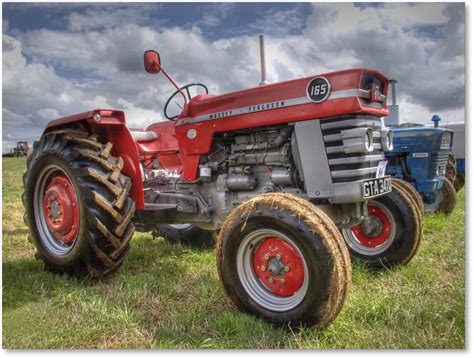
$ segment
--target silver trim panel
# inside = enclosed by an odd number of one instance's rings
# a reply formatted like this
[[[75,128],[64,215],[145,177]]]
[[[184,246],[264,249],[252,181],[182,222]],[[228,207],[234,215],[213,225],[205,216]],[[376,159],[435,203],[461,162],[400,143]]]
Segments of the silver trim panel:
[[[295,141],[292,145],[300,163],[301,163],[302,176],[307,194],[309,198],[332,198],[334,195],[334,190],[330,174],[330,170],[325,150],[325,144],[322,137],[319,120],[310,120],[295,123]]]

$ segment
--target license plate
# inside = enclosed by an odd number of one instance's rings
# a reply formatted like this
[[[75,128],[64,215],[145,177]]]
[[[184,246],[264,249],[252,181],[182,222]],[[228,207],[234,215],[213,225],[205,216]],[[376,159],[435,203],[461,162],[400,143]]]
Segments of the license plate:
[[[362,182],[363,186],[363,198],[367,198],[385,193],[391,192],[391,176],[385,176],[387,177],[366,180]]]

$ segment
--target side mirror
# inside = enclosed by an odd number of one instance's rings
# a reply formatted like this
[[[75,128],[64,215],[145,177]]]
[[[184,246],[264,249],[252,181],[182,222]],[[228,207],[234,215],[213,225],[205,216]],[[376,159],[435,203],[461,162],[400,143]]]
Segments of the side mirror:
[[[153,50],[146,50],[144,54],[144,60],[145,70],[149,73],[156,74],[160,72],[161,70],[161,65],[160,56],[158,52]]]

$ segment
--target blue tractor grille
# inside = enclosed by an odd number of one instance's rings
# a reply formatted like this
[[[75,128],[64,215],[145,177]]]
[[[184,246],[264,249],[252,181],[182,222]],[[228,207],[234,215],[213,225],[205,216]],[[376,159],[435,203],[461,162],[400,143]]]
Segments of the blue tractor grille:
[[[428,173],[428,178],[436,178],[440,174],[437,175],[438,168],[440,168],[445,169],[447,165],[448,161],[449,154],[449,150],[440,150],[439,152],[433,153],[432,152]]]

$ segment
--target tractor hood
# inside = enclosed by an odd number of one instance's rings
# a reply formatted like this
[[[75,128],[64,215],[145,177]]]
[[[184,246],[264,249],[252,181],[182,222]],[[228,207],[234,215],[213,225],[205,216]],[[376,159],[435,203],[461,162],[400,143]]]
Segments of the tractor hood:
[[[441,149],[451,149],[452,145],[453,131],[448,129],[441,128],[419,127],[412,127],[410,128],[392,128],[393,132],[393,152],[418,152],[422,151],[431,152],[438,151]]]
[[[322,118],[348,114],[371,114],[379,116],[385,116],[389,113],[386,104],[386,98],[388,87],[388,79],[383,74],[376,70],[367,68],[359,68],[349,70],[327,73],[320,75],[260,86],[217,96],[211,95],[202,95],[194,97],[180,116],[178,120],[177,126],[195,124],[214,120],[235,121],[239,122],[245,118],[246,127],[266,125],[269,123],[261,123],[263,114],[269,114],[275,123],[298,121],[306,119]],[[285,111],[291,108],[290,112]]]

